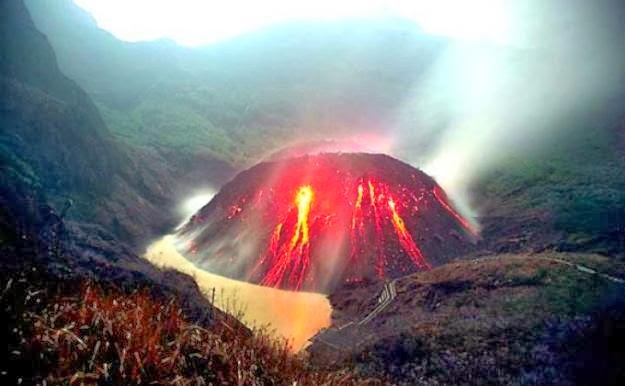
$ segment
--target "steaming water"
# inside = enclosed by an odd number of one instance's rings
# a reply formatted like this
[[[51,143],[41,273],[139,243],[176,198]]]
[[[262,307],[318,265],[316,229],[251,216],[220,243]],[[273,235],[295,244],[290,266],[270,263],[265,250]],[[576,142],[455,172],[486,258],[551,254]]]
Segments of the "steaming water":
[[[172,268],[194,277],[202,292],[210,299],[213,289],[216,289],[215,303],[218,308],[228,311],[234,308],[243,312],[242,322],[250,328],[269,325],[278,337],[282,337],[290,340],[293,351],[298,351],[306,345],[307,341],[321,329],[330,325],[331,306],[327,297],[321,294],[280,290],[256,285],[223,277],[209,272],[197,267],[178,252],[175,247],[175,236],[168,235],[150,245],[144,257],[157,266],[161,267]]]
[[[216,193],[215,188],[206,188],[196,192],[189,198],[185,200],[179,205],[178,209],[183,219],[176,228],[177,230],[181,228],[189,221],[192,216],[196,213],[205,205],[209,202]]]

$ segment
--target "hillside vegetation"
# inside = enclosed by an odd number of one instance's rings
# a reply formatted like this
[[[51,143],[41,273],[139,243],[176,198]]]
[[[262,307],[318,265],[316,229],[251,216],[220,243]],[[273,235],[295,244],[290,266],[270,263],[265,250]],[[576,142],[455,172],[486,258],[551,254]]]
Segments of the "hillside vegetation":
[[[531,250],[536,251],[554,249],[564,251],[584,251],[625,258],[625,137],[625,114],[620,107],[622,99],[617,98],[610,104],[597,108],[596,112],[573,117],[563,124],[571,126],[566,133],[552,139],[548,151],[530,152],[504,160],[493,170],[474,183],[473,194],[482,214],[483,238],[488,249],[500,252]]]
[[[107,32],[99,29],[91,16],[68,0],[54,2],[26,1],[36,24],[49,38],[58,56],[61,68],[87,91],[98,106],[107,124],[120,139],[137,146],[154,146],[192,152],[207,152],[233,163],[246,164],[296,139],[314,140],[372,130],[379,132],[393,120],[396,110],[445,45],[446,41],[425,35],[412,24],[398,20],[367,20],[348,22],[316,22],[284,24],[231,40],[200,48],[185,48],[168,41],[129,43],[120,41]]]
[[[337,338],[330,332],[319,334],[310,350],[313,362],[334,368],[350,362],[360,372],[388,376],[395,384],[406,385],[416,384],[497,385],[503,384],[560,385],[584,384],[617,385],[625,381],[625,306],[622,294],[625,285],[576,268],[576,264],[603,273],[625,278],[625,265],[597,255],[546,253],[533,255],[500,255],[448,264],[429,271],[400,278],[395,284],[397,296],[386,309],[364,325],[341,330],[341,338]],[[376,306],[380,285],[346,288],[331,295],[333,307],[334,327],[360,320]],[[572,267],[557,260],[571,262]]]
[[[66,214],[68,219],[100,226],[98,232],[111,234],[137,248],[149,238],[162,233],[178,221],[176,201],[181,196],[199,185],[204,187],[228,177],[233,170],[230,166],[207,156],[191,158],[184,154],[170,154],[165,150],[137,150],[116,139],[102,118],[99,110],[82,88],[62,72],[57,63],[57,57],[46,36],[36,29],[27,9],[21,1],[2,0],[0,4],[0,44],[2,51],[0,62],[0,194],[4,206],[13,211],[30,210],[38,201],[44,202],[58,213]],[[196,163],[202,166],[192,170],[187,165]],[[20,204],[31,208],[17,208]]]
[[[311,370],[304,357],[291,354],[286,342],[277,340],[263,331],[250,332],[231,316],[213,310],[209,323],[194,320],[185,315],[176,298],[160,295],[147,287],[124,290],[109,284],[86,281],[57,281],[34,266],[27,270],[10,274],[5,271],[1,280],[0,315],[3,322],[3,341],[7,343],[2,353],[1,381],[12,384],[130,384],[223,385],[227,384],[248,385],[341,385],[382,384],[379,380],[361,378],[346,370],[331,372]]]

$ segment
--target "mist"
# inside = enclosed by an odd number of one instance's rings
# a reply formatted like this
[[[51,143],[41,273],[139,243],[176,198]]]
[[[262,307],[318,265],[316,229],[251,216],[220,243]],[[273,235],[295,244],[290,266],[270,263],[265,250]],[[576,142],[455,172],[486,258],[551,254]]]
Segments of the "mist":
[[[178,229],[185,225],[195,213],[208,203],[216,193],[216,189],[211,187],[206,187],[201,189],[197,189],[190,193],[188,193],[178,206],[177,211],[182,221],[175,229]]]
[[[467,193],[475,179],[492,170],[505,159],[529,151],[548,151],[553,141],[573,129],[570,116],[575,111],[588,111],[605,102],[622,87],[624,78],[625,29],[623,19],[623,5],[615,1],[586,2],[582,1],[564,1],[550,2],[532,1],[521,4],[506,3],[508,34],[497,42],[454,40],[439,57],[400,108],[391,136],[396,138],[393,153],[419,167],[434,177],[447,191],[466,216],[478,216]]]

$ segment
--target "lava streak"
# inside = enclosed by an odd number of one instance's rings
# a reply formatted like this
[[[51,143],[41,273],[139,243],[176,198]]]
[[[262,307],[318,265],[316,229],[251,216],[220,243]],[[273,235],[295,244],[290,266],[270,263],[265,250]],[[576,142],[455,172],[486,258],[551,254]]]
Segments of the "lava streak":
[[[388,206],[392,214],[392,222],[397,235],[403,248],[409,255],[417,267],[423,269],[430,269],[431,267],[429,263],[425,259],[421,251],[414,241],[411,235],[406,228],[405,223],[397,211],[395,201],[390,197],[388,201]]]
[[[398,212],[395,200],[391,197],[390,188],[387,184],[371,179],[366,179],[368,206],[368,211],[363,210],[364,181],[358,184],[357,195],[352,216],[352,260],[356,260],[356,255],[360,254],[359,246],[368,245],[375,247],[376,256],[375,261],[375,274],[381,278],[385,278],[385,268],[391,264],[385,251],[386,238],[384,228],[391,225],[402,249],[411,259],[418,269],[430,269],[430,265],[427,261],[408,230],[404,220]],[[366,230],[366,223],[373,227],[374,237],[369,239]]]
[[[308,268],[310,264],[310,241],[309,218],[311,208],[314,196],[311,186],[306,185],[299,188],[294,200],[295,206],[297,210],[297,220],[293,234],[288,244],[278,247],[282,234],[284,223],[282,222],[275,226],[270,245],[269,250],[272,260],[271,268],[266,274],[261,284],[277,287],[280,286],[284,279],[286,274],[289,273],[288,280],[290,285],[296,289],[300,289],[306,276]]]
[[[447,201],[445,193],[437,186],[431,190],[434,196],[442,207],[462,225],[464,229],[474,236],[477,236],[478,232],[469,222],[453,209]]]
[[[296,196],[295,201],[298,211],[297,223],[295,233],[291,241],[291,247],[293,248],[299,244],[301,246],[309,246],[309,228],[308,219],[314,194],[310,186],[307,185],[300,188]]]
[[[376,239],[376,264],[375,262],[376,273],[378,277],[384,277],[384,264],[385,260],[384,251],[382,248],[384,236],[381,219],[381,214],[377,208],[376,199],[376,194],[374,184],[370,179],[367,183],[369,192],[370,205],[371,205],[374,218],[375,229]],[[383,199],[383,194],[380,194],[378,198]]]
[[[352,216],[351,227],[352,251],[350,258],[352,263],[354,263],[357,261],[357,257],[359,253],[359,247],[358,243],[359,237],[364,240],[365,236],[364,220],[362,213],[362,205],[364,194],[364,188],[362,183],[359,183],[357,189],[357,196]]]

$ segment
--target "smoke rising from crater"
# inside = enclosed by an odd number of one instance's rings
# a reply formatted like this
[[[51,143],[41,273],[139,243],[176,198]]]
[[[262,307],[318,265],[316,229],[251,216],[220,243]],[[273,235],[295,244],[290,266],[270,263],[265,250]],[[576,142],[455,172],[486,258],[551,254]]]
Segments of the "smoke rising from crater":
[[[625,38],[624,5],[617,1],[558,1],[544,2],[536,0],[529,2],[505,2],[506,37],[495,43],[480,41],[452,41],[429,69],[399,110],[392,134],[396,139],[393,154],[422,168],[436,179],[468,214],[467,190],[476,177],[490,170],[506,157],[537,149],[548,151],[550,141],[574,128],[572,113],[589,112],[606,101],[625,84]]]

